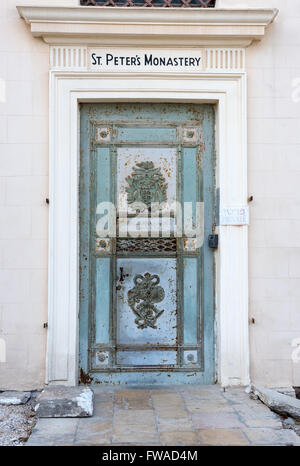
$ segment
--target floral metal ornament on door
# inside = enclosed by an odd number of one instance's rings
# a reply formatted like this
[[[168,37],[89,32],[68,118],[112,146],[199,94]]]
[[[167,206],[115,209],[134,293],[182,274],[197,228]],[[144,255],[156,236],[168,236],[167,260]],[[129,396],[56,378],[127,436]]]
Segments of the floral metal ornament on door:
[[[127,196],[128,194],[127,201],[130,204],[136,202],[140,202],[144,204],[149,208],[151,204],[156,202],[161,203],[167,200],[166,192],[167,186],[165,179],[161,173],[159,168],[155,168],[153,161],[146,161],[135,164],[137,165],[133,167],[132,175],[126,178],[128,185],[126,188]]]
[[[164,289],[160,286],[156,286],[160,283],[160,279],[158,275],[152,275],[148,272],[143,275],[139,274],[135,276],[133,280],[135,285],[134,287],[128,291],[128,303],[134,313],[137,317],[135,320],[137,327],[141,329],[149,327],[156,329],[157,328],[155,324],[157,319],[165,310],[160,310],[153,304],[163,301],[165,294]]]

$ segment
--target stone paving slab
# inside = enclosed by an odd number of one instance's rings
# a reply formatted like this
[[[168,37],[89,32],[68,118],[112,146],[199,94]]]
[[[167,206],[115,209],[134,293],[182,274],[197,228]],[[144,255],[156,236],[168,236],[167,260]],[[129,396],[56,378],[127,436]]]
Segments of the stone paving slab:
[[[241,405],[238,409],[238,413],[242,421],[246,426],[251,427],[266,427],[282,429],[282,423],[280,418],[269,410],[267,412],[259,406],[253,405],[255,406],[247,405]]]
[[[204,445],[213,446],[217,445],[220,446],[245,446],[250,444],[250,443],[245,435],[242,430],[238,429],[223,429],[217,428],[219,429],[202,429],[198,431],[200,439]]]
[[[160,441],[163,446],[184,446],[188,445],[191,446],[195,445],[199,445],[199,438],[196,432],[192,431],[173,431],[170,432],[162,432],[160,435]]]
[[[81,386],[77,387],[57,386],[46,386],[37,399],[35,410],[38,416],[42,418],[61,418],[84,417],[88,417],[93,415],[93,405],[94,395],[92,390],[88,387]]]
[[[260,445],[300,445],[300,438],[294,431],[282,428],[281,419],[258,400],[251,399],[243,388],[228,389],[224,392],[218,385],[206,386],[192,386],[186,386],[133,388],[129,387],[94,387],[94,416],[89,418],[40,419],[26,445],[154,445],[182,446],[199,445],[233,446]]]
[[[187,418],[185,419],[179,419],[181,420],[169,418],[169,419],[164,418],[159,420],[157,426],[159,431],[162,432],[177,432],[194,431],[194,426],[191,420]]]
[[[31,396],[31,392],[10,391],[5,391],[0,393],[0,405],[6,405],[4,406],[13,405],[17,405],[24,404],[29,400]]]
[[[215,413],[193,414],[192,418],[194,426],[198,429],[203,429],[224,428],[226,429],[231,428],[242,428],[243,424],[236,413],[229,413],[223,412],[225,413]]]
[[[259,445],[289,445],[300,446],[300,438],[294,431],[288,430],[278,430],[267,428],[253,428],[249,429],[245,429],[243,430],[246,435],[252,444]]]
[[[186,406],[188,410],[192,413],[208,414],[234,412],[234,408],[225,400],[198,400],[197,401],[193,400],[186,400]]]
[[[117,408],[124,409],[128,409],[147,410],[151,409],[151,401],[149,395],[149,390],[141,390],[137,391],[125,390],[116,390],[115,395],[115,403]]]

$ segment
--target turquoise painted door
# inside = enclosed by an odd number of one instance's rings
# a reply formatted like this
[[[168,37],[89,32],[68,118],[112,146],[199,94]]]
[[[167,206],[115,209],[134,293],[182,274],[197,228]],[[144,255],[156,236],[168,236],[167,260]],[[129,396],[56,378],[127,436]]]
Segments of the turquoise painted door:
[[[213,250],[209,249],[207,238],[213,231],[215,223],[214,148],[214,108],[210,105],[163,103],[97,103],[81,105],[80,204],[80,383],[123,383],[132,384],[201,383],[215,383],[214,336],[214,289]]]

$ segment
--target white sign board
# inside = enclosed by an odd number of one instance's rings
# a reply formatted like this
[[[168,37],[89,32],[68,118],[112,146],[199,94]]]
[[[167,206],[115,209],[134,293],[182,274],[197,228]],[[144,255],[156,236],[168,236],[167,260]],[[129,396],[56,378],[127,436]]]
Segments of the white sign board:
[[[188,72],[195,73],[203,70],[202,55],[202,50],[198,49],[193,52],[185,50],[148,50],[142,49],[108,48],[94,48],[89,50],[89,67],[90,71],[105,72]]]
[[[227,206],[220,208],[220,225],[248,225],[249,223],[249,207],[247,206],[235,207],[225,207]]]

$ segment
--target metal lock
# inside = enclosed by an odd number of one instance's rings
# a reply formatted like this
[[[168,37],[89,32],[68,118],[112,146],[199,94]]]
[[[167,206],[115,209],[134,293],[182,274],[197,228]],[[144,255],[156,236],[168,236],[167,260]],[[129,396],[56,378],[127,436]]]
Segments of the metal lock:
[[[218,234],[210,234],[208,237],[208,246],[213,249],[217,249],[218,247]]]

